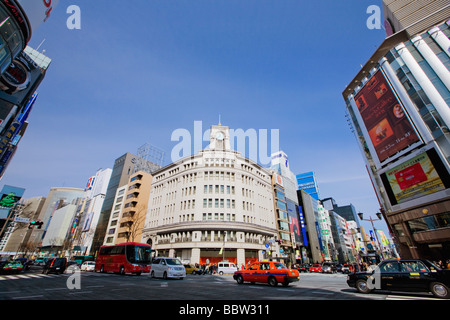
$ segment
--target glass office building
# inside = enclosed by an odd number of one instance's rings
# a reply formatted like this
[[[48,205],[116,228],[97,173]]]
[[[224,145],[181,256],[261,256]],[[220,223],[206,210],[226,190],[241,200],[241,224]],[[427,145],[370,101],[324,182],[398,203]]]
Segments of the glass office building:
[[[399,246],[402,257],[441,259],[448,259],[450,250],[450,221],[442,218],[447,216],[450,203],[450,69],[450,21],[445,21],[412,35],[405,30],[396,33],[386,39],[344,91],[343,96],[346,102],[348,116],[351,122],[382,210],[391,232]]]
[[[319,200],[319,190],[317,182],[315,177],[315,173],[313,172],[305,172],[307,173],[298,174],[296,175],[298,190],[303,190],[313,197],[314,199]]]

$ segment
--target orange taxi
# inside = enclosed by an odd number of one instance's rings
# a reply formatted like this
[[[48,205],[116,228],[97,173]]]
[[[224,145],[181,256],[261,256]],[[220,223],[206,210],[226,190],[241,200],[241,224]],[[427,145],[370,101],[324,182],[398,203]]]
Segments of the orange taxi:
[[[237,281],[238,284],[242,284],[245,282],[249,282],[254,283],[258,282],[263,283],[267,283],[271,286],[277,286],[278,283],[282,283],[283,286],[288,286],[292,282],[299,281],[299,272],[294,269],[289,269],[285,267],[282,263],[274,261],[261,261],[251,264],[247,269],[234,272],[233,278]]]

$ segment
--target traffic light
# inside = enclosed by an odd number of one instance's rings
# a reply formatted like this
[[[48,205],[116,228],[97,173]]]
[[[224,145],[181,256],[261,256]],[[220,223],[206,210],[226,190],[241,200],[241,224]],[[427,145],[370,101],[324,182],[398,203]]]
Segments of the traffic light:
[[[38,220],[32,220],[29,224],[29,225],[28,229],[32,229],[34,227],[32,226],[37,226],[38,229],[42,229],[41,228],[43,224],[43,222]]]

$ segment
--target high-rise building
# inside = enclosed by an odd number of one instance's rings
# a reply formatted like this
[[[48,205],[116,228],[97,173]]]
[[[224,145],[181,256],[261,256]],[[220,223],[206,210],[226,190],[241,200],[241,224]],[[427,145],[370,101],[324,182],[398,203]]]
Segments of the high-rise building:
[[[129,178],[133,173],[134,163],[135,165],[137,156],[130,153],[126,153],[115,160],[108,186],[96,229],[94,235],[91,250],[91,254],[94,255],[103,244],[114,201],[117,189],[126,185],[127,185]]]
[[[18,145],[26,130],[28,125],[27,119],[33,107],[38,95],[36,91],[43,79],[50,64],[51,60],[46,56],[27,46],[16,58],[8,69],[0,77],[0,178],[1,178],[14,155],[17,149]]]
[[[124,242],[137,242],[141,241],[142,233],[147,212],[153,176],[149,173],[142,171],[138,171],[130,177],[128,184],[118,189],[117,191],[112,213],[108,224],[107,233],[103,244],[107,245],[116,244]]]
[[[299,174],[296,175],[298,190],[303,190],[309,194],[314,198],[319,201],[319,190],[315,175],[315,173],[311,171],[312,172],[307,172]]]
[[[303,262],[312,263],[319,263],[323,261],[323,253],[324,249],[322,233],[319,224],[319,214],[318,210],[319,206],[319,201],[312,197],[302,189],[297,191],[299,206],[299,210],[304,218],[304,229],[307,236],[307,244],[306,241],[303,256]]]
[[[117,191],[127,185],[131,176],[137,172],[137,170],[145,170],[152,171],[160,168],[160,165],[154,163],[145,158],[130,153],[126,153],[115,160],[111,174],[100,214],[93,238],[90,254],[94,256],[106,239],[108,224],[109,224],[112,212],[116,210],[115,203]]]
[[[43,23],[48,19],[54,7],[58,4],[59,0],[38,1],[34,0],[0,0],[0,74],[4,74],[8,68],[19,68],[13,64],[14,60],[24,49],[31,38],[34,31]],[[20,80],[19,76],[14,78],[9,80]],[[10,82],[11,86],[14,81]],[[6,79],[5,77],[2,81]]]
[[[27,120],[37,96],[36,91],[44,77],[51,60],[41,53],[31,48],[27,44],[36,28],[47,20],[59,0],[38,1],[34,0],[0,0],[0,180],[15,153],[19,142],[23,136],[28,126]]]
[[[50,233],[56,232],[59,224],[64,218],[60,215],[61,211],[55,216],[55,212],[64,207],[68,205],[73,205],[77,200],[85,197],[85,191],[80,188],[56,187],[50,189],[49,193],[47,196],[37,219],[43,222],[42,229],[43,230],[42,235],[41,241],[47,236],[47,241],[48,247],[54,246],[50,240],[52,237],[47,235],[47,233],[50,229]],[[56,216],[57,222],[53,224],[53,227],[49,228],[52,224],[52,219]],[[67,232],[66,228],[63,232]],[[57,237],[60,237],[59,232]],[[42,248],[42,243],[40,245]]]
[[[359,221],[355,207],[351,204],[342,206],[339,206],[334,199],[330,197],[330,198],[321,199],[321,201],[323,205],[327,210],[332,211],[333,211],[348,221],[354,221],[357,225],[359,229],[360,226],[360,221]]]
[[[379,47],[343,92],[348,114],[384,217],[397,244],[402,258],[450,259],[449,213],[450,199],[450,23],[450,4],[446,1],[384,0],[385,11],[394,31]]]
[[[100,216],[110,178],[112,173],[112,169],[108,168],[98,170],[96,174],[88,179],[88,182],[85,188],[86,197],[78,207],[72,223],[72,227],[69,235],[72,240],[74,254],[85,255],[90,252],[94,235]]]

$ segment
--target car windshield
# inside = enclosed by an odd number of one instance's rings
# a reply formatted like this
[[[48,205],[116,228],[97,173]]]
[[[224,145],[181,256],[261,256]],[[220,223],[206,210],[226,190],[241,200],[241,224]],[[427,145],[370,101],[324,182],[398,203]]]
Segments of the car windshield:
[[[177,259],[166,259],[167,264],[170,265],[181,265],[181,262]]]
[[[286,269],[286,267],[281,263],[274,263],[274,267],[277,269]]]

